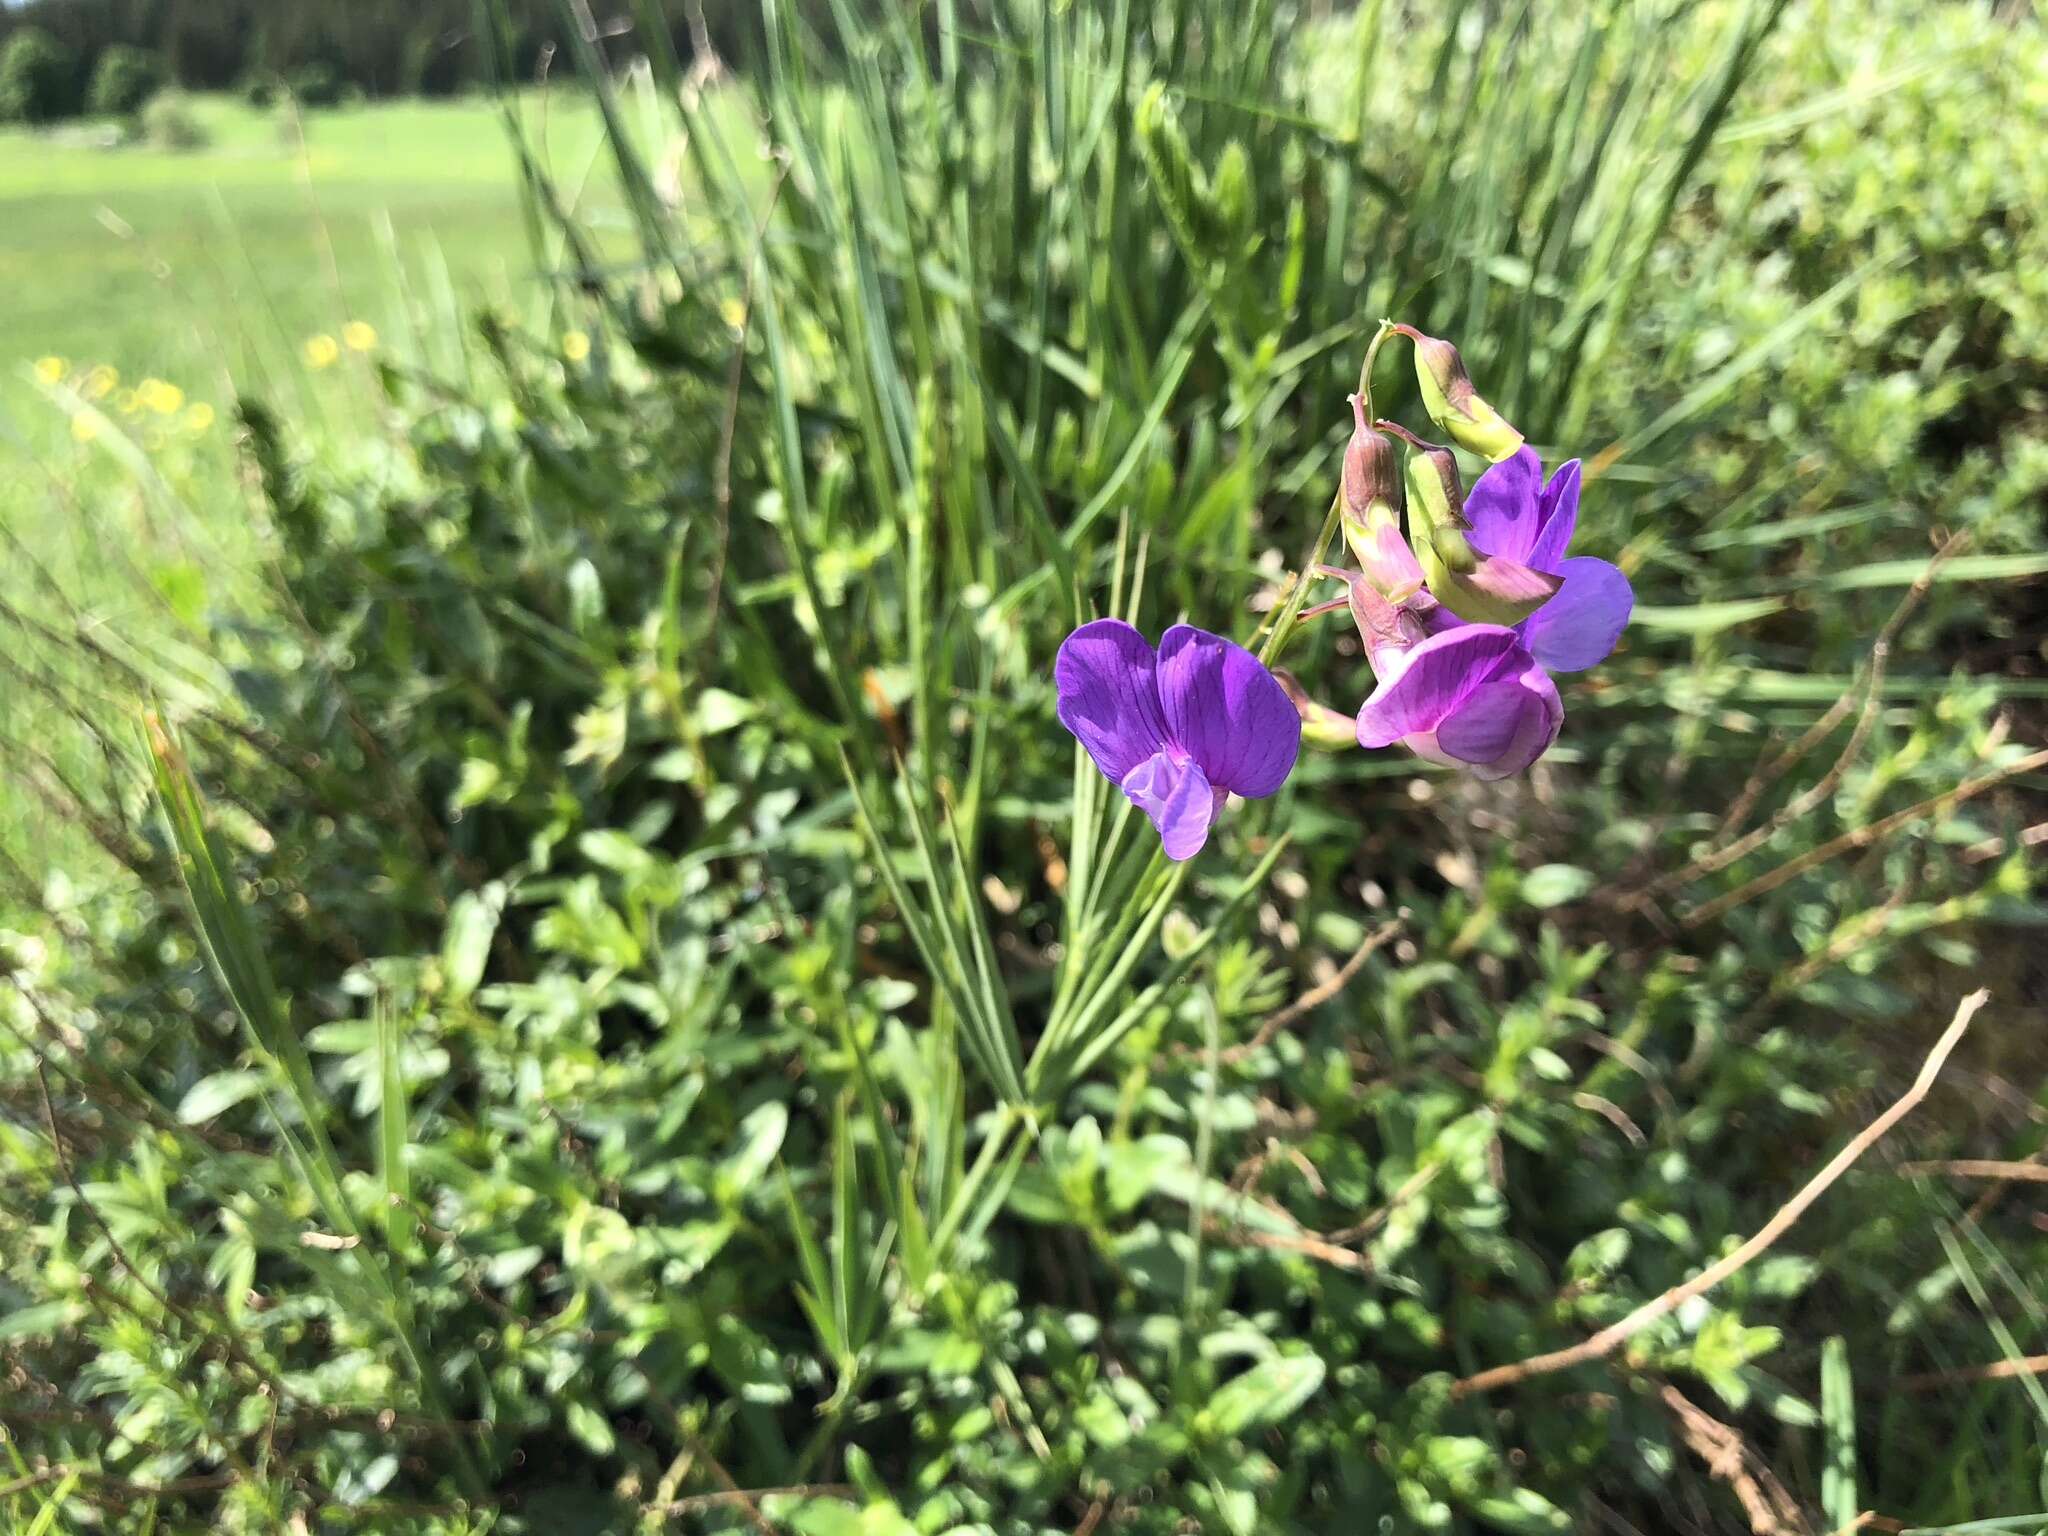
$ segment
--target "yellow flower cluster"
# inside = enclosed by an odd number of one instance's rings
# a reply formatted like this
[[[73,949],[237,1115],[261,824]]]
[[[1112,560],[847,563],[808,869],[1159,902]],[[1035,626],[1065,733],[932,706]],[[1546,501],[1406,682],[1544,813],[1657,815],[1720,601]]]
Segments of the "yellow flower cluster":
[[[99,439],[106,418],[99,408],[104,403],[120,414],[132,418],[166,418],[162,426],[152,423],[142,427],[143,441],[153,449],[170,441],[165,427],[194,438],[210,431],[218,418],[214,406],[202,401],[190,401],[180,386],[155,376],[146,377],[131,387],[122,387],[120,371],[108,364],[96,364],[77,372],[62,356],[47,355],[35,360],[34,373],[42,384],[53,387],[68,382],[85,406],[70,417],[71,436],[81,444]]]
[[[334,365],[340,358],[344,349],[357,353],[373,352],[379,344],[378,333],[372,324],[359,320],[350,320],[341,327],[338,341],[334,335],[323,332],[307,338],[302,347],[302,355],[307,366],[314,371],[322,371]]]

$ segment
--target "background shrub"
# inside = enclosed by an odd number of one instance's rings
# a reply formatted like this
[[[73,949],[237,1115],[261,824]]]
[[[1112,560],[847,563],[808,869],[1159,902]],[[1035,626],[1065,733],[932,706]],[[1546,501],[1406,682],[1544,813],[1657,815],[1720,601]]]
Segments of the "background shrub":
[[[46,32],[29,27],[13,34],[0,52],[0,121],[38,125],[77,115],[83,105],[76,60]]]
[[[1923,1526],[2036,1510],[2045,1439],[2018,1362],[2042,1351],[2041,1234],[2019,1183],[1952,1185],[1942,1156],[2030,1163],[2044,1147],[2035,961],[2038,701],[2038,327],[2042,235],[1997,147],[1959,133],[1968,112],[2020,121],[2048,54],[1986,11],[1756,6],[1546,13],[1543,48],[1513,29],[1366,8],[1306,34],[1195,2],[928,34],[911,6],[829,35],[790,22],[730,118],[653,64],[694,195],[665,200],[631,133],[613,139],[635,254],[613,261],[535,169],[531,203],[566,271],[530,317],[494,309],[436,353],[379,360],[380,432],[337,446],[251,388],[237,409],[269,602],[216,608],[166,662],[14,623],[29,677],[83,674],[75,706],[150,702],[152,736],[108,729],[82,772],[29,774],[126,872],[92,884],[8,870],[24,926],[6,934],[1,1314],[25,1458],[98,1476],[50,1499],[116,1530],[356,1521],[389,1530],[1246,1531],[1669,1529],[1846,1528],[1868,1507]],[[1386,311],[1460,340],[1488,397],[1590,477],[1578,547],[1624,563],[1643,604],[1620,656],[1567,688],[1567,740],[1528,781],[1491,789],[1378,753],[1313,758],[1178,877],[1109,858],[1114,814],[1053,720],[1048,658],[1082,609],[1252,633],[1324,521],[1365,340]],[[1959,994],[1984,982],[1999,999],[1903,1141],[1869,1158],[1766,1259],[1600,1362],[1474,1395],[1459,1380],[1590,1336],[1726,1253],[1905,1082]],[[1801,241],[1785,210],[1855,195],[1932,135],[1956,164],[1924,173],[1926,290],[1890,287],[1900,219],[1870,205]],[[1322,623],[1289,656],[1364,696],[1355,641]],[[1063,1018],[1094,1057],[1013,1088]],[[1376,398],[1414,416],[1402,368],[1389,359]]]
[[[158,148],[175,151],[188,151],[203,147],[210,139],[206,126],[194,109],[190,98],[177,91],[163,91],[151,97],[142,108],[140,119],[144,141]]]
[[[321,109],[337,105],[342,100],[342,81],[332,67],[322,62],[312,62],[294,69],[288,77],[289,90],[300,106],[309,109]]]
[[[88,110],[98,115],[124,117],[134,115],[165,83],[166,72],[160,56],[144,50],[117,45],[103,52],[95,68],[87,100]]]

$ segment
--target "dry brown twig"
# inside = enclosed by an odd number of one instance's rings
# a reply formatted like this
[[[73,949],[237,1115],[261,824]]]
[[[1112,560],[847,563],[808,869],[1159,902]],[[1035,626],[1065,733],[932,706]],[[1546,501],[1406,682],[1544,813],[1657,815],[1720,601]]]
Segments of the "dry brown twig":
[[[1399,934],[1404,924],[1405,913],[1389,919],[1371,932],[1333,974],[1266,1018],[1251,1038],[1220,1052],[1217,1059],[1222,1064],[1237,1064],[1268,1045],[1279,1033],[1336,996],[1349,984],[1370,957]]]
[[[1667,1383],[1659,1396],[1676,1421],[1682,1439],[1706,1466],[1710,1475],[1728,1485],[1742,1506],[1755,1536],[1802,1536],[1810,1529],[1795,1500],[1734,1428],[1710,1416]]]
[[[1828,862],[1842,854],[1870,846],[1920,817],[1944,812],[2019,775],[2048,765],[2048,749],[2038,750],[1999,769],[1836,838],[1789,861],[1722,896],[1691,909],[1679,919],[1684,927],[1697,927],[1758,896],[1774,890],[1809,869]]]
[[[1907,1162],[1898,1166],[1899,1175],[1910,1177],[1937,1175],[1967,1178],[1986,1178],[2010,1181],[2048,1183],[2048,1166],[2036,1162],[1981,1159],[1948,1159]]]
[[[1838,784],[1856,755],[1882,707],[1882,685],[1893,640],[1929,590],[1940,569],[1969,543],[1968,530],[1959,530],[1947,537],[1903,596],[1872,645],[1869,670],[1863,686],[1864,706],[1847,745],[1823,778],[1772,817],[1762,828],[1707,854],[1672,879],[1675,885],[1725,866],[1768,839],[1770,835],[1817,806]],[[1759,764],[1724,818],[1719,836],[1732,838],[1747,819],[1764,791],[1831,733],[1853,706],[1859,690],[1847,690],[1790,748]]]
[[[1889,1384],[1890,1390],[1923,1391],[1959,1384],[2048,1374],[2048,1354],[2003,1359],[1986,1364],[1910,1375],[1893,1379]]]
[[[1884,1112],[1857,1134],[1750,1238],[1690,1280],[1670,1288],[1615,1323],[1575,1345],[1474,1374],[1454,1384],[1454,1396],[1474,1395],[1604,1358],[1645,1327],[1708,1292],[1773,1246],[1856,1161],[1925,1098],[1948,1058],[1989,996],[1988,990],[1978,990],[1961,1000],[1951,1021],[1927,1055],[1913,1084]]]
[[[1958,530],[1943,542],[1900,600],[1873,643],[1868,670],[1860,686],[1848,689],[1793,744],[1759,763],[1721,821],[1716,838],[1725,839],[1678,870],[1667,872],[1616,898],[1624,910],[1654,910],[1654,898],[1733,864],[1768,841],[1773,835],[1818,807],[1840,784],[1882,712],[1884,680],[1893,641],[1928,592],[1941,568],[1970,543],[1968,531]],[[1861,698],[1862,709],[1846,744],[1822,777],[1778,810],[1764,825],[1738,836],[1763,794],[1837,728]]]

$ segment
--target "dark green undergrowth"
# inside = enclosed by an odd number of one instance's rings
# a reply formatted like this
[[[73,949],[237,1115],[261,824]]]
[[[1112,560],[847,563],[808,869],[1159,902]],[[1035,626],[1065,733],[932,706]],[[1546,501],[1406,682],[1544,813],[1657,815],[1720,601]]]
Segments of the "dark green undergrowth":
[[[9,1372],[0,1499],[20,1529],[873,1532],[1831,1531],[1865,1512],[1932,1527],[2048,1509],[2048,1399],[2017,1361],[2048,1348],[2031,1188],[1926,1168],[1929,1159],[2031,1160],[2044,1143],[2036,841],[2043,426],[2042,38],[1976,7],[1470,5],[1304,21],[1277,5],[768,10],[768,54],[745,62],[753,136],[656,57],[645,92],[605,97],[643,261],[604,268],[536,172],[531,215],[565,259],[562,335],[479,314],[460,369],[382,368],[382,436],[337,453],[252,396],[241,403],[251,540],[274,572],[273,602],[213,615],[207,646],[169,660],[58,622],[13,632],[101,753],[93,777],[35,764],[43,802],[96,839],[111,869],[13,870],[0,1009],[0,1349]],[[1482,388],[1551,458],[1589,461],[1578,548],[1622,563],[1642,605],[1620,653],[1567,685],[1565,738],[1526,780],[1479,785],[1390,752],[1306,758],[1280,796],[1234,810],[1193,865],[1152,863],[1052,714],[1051,656],[1075,620],[1109,610],[1248,636],[1284,602],[1328,508],[1363,349],[1383,313],[1459,340]],[[1926,1103],[1762,1258],[1597,1360],[1495,1386],[1469,1378],[1587,1338],[1730,1251],[1904,1088],[1965,992],[1994,996]],[[1287,662],[1369,689],[1355,646],[1326,620],[1295,631]],[[653,100],[687,173],[656,176],[624,118]]]

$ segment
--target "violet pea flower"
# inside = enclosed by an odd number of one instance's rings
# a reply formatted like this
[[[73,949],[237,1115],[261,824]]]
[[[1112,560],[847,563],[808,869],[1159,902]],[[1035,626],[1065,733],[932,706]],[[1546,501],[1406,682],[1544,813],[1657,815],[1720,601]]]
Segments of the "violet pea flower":
[[[1054,668],[1060,719],[1098,767],[1154,823],[1168,858],[1183,861],[1200,851],[1228,793],[1257,799],[1278,791],[1297,761],[1301,720],[1277,680],[1254,655],[1224,638],[1184,624],[1166,629],[1156,651],[1132,625],[1116,619],[1100,619],[1080,626],[1061,645]]]
[[[1564,710],[1555,685],[1513,628],[1460,621],[1422,587],[1420,565],[1399,532],[1386,525],[1363,550],[1364,574],[1325,568],[1348,582],[1350,606],[1380,685],[1356,715],[1356,740],[1369,749],[1399,743],[1426,760],[1463,769],[1483,780],[1501,779],[1526,770],[1549,748],[1560,732]]]
[[[1455,623],[1408,644],[1384,643],[1369,650],[1379,686],[1357,715],[1357,740],[1370,749],[1400,743],[1426,760],[1464,769],[1483,781],[1505,778],[1528,769],[1558,738],[1564,711],[1555,685],[1513,629],[1498,625]]]
[[[1610,562],[1592,557],[1565,557],[1578,517],[1581,481],[1579,460],[1566,461],[1545,481],[1539,456],[1525,447],[1485,470],[1465,500],[1469,542],[1482,553],[1507,559],[1563,579],[1563,586],[1515,629],[1535,662],[1551,672],[1581,671],[1598,663],[1614,649],[1633,609],[1633,592],[1626,576]]]

